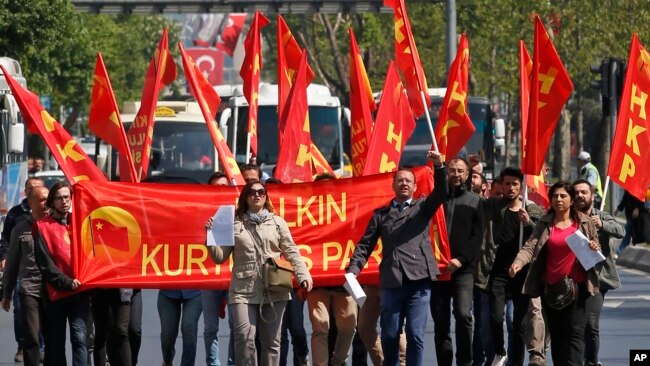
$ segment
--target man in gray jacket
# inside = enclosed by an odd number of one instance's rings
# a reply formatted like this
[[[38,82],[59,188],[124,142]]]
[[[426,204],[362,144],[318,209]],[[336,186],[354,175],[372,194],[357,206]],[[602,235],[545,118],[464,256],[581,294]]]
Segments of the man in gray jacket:
[[[612,255],[609,243],[610,237],[621,238],[625,235],[624,227],[609,214],[594,207],[594,201],[596,194],[596,187],[592,185],[586,179],[579,179],[574,182],[575,197],[574,202],[576,209],[590,216],[598,231],[598,237],[602,252],[606,260],[596,265],[599,270],[599,286],[600,292],[593,296],[589,296],[585,303],[585,310],[587,314],[587,322],[585,332],[585,365],[592,366],[598,365],[599,339],[599,320],[604,301],[604,297],[607,291],[620,287],[620,281]]]
[[[411,170],[399,169],[394,176],[392,187],[395,193],[394,199],[387,205],[375,210],[364,234],[359,241],[351,258],[347,272],[358,275],[366,263],[380,236],[383,244],[380,272],[381,340],[384,355],[384,366],[395,366],[399,364],[399,338],[405,319],[407,340],[406,365],[418,366],[423,364],[423,344],[431,292],[431,283],[439,272],[433,254],[429,233],[429,225],[432,217],[444,200],[447,193],[446,174],[440,153],[430,151],[427,156],[433,161],[435,169],[435,188],[426,199],[413,199],[416,188],[415,175]]]

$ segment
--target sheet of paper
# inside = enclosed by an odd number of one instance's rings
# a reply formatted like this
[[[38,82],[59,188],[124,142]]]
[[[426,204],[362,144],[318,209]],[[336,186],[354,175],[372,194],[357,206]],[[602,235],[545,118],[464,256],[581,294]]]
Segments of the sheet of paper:
[[[589,270],[597,264],[605,259],[604,255],[599,251],[592,250],[589,246],[589,239],[579,230],[578,230],[566,239],[567,244],[574,253],[585,270]]]
[[[235,207],[232,205],[225,205],[219,207],[212,219],[213,221],[211,230],[207,230],[207,239],[206,244],[209,246],[213,246],[217,245],[222,246],[234,246],[234,215]]]
[[[353,298],[360,308],[362,307],[366,299],[366,295],[365,292],[357,280],[354,274],[350,273],[346,273],[345,276],[346,282],[344,283],[344,287]]]

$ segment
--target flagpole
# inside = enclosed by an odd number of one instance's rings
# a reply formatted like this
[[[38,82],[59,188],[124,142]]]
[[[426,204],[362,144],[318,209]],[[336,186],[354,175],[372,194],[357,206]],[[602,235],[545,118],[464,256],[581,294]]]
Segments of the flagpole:
[[[251,142],[251,134],[252,133],[248,132],[247,133],[246,152],[245,163],[248,164],[250,160]]]
[[[605,204],[608,191],[610,182],[610,177],[611,176],[607,175],[605,184],[605,188],[604,188],[602,200],[600,206],[600,210],[603,211],[604,209]]]
[[[526,175],[524,175],[524,180],[523,184],[524,184],[523,205],[523,209],[526,210],[526,206],[528,199],[528,191],[526,181]],[[519,239],[519,247],[521,248],[523,245],[523,224],[524,223],[520,222]]]
[[[432,141],[433,146],[435,151],[439,153],[439,150],[435,136],[435,133],[432,126],[432,123],[428,108],[426,101],[425,93],[420,86],[420,94],[423,105],[424,106],[425,114],[427,121],[428,127]]]

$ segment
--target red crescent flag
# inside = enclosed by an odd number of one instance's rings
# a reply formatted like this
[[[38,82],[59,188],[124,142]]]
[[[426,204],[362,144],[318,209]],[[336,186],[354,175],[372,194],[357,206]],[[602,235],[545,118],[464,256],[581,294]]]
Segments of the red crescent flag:
[[[141,100],[141,105],[127,133],[128,140],[133,158],[133,162],[137,173],[137,177],[132,177],[124,157],[120,155],[120,180],[125,181],[138,182],[146,178],[149,165],[151,148],[155,118],[155,111],[160,89],[176,79],[176,66],[169,50],[167,29],[165,27],[160,41],[148,68],[144,83]]]
[[[392,8],[394,12],[395,59],[398,67],[404,75],[408,99],[414,114],[417,118],[425,113],[425,108],[429,108],[431,104],[426,79],[415,43],[404,0],[384,0],[384,5]],[[422,103],[421,91],[424,91],[426,106]]]
[[[178,44],[181,54],[185,76],[200,107],[213,142],[217,150],[221,162],[225,172],[229,179],[239,185],[246,184],[234,157],[219,129],[215,118],[221,101],[219,96],[216,91],[207,80],[192,58],[186,52],[181,43]]]
[[[284,138],[279,150],[275,174],[275,177],[281,180],[285,183],[304,182],[308,182],[313,180],[312,173],[311,141],[310,132],[309,115],[307,99],[307,87],[310,81],[307,75],[307,56],[306,51],[303,51],[299,68],[287,102],[287,106],[282,117],[286,122]]]
[[[353,176],[362,176],[367,156],[368,146],[373,126],[372,113],[376,108],[372,91],[354,33],[352,28],[349,29],[350,45],[350,98],[351,120],[351,147]]]
[[[246,53],[240,71],[240,75],[243,80],[244,95],[249,104],[248,115],[248,132],[250,136],[250,147],[253,155],[257,157],[257,133],[258,97],[260,78],[260,71],[262,67],[262,61],[260,31],[263,27],[269,24],[269,20],[256,10],[253,21],[246,37],[244,44]]]
[[[216,48],[217,48],[223,51],[231,57],[232,57],[241,33],[243,29],[245,23],[246,17],[246,13],[232,13],[228,15],[228,22],[226,26],[221,33],[219,41],[216,44]]]
[[[89,115],[88,128],[96,135],[108,143],[127,159],[128,166],[132,176],[136,176],[135,168],[133,164],[132,157],[126,135],[108,73],[105,66],[101,53],[98,51],[94,74],[94,78]]]
[[[439,150],[445,160],[456,156],[471,137],[475,130],[475,128],[469,116],[467,108],[468,81],[469,63],[469,48],[467,38],[463,32],[459,44],[457,54],[450,68],[449,73],[445,97],[442,104],[435,132],[436,137]]]
[[[650,93],[650,54],[639,42],[636,32],[632,38],[624,87],[620,103],[618,119],[612,145],[612,150],[609,162],[608,173],[610,179],[621,186],[632,195],[642,201],[646,200],[646,191],[650,185],[650,171],[647,167],[650,160],[650,124],[648,118],[648,97]]]
[[[25,88],[12,77],[4,67],[0,65],[1,69],[14,96],[25,121],[30,132],[39,134],[46,144],[70,183],[74,184],[82,180],[104,181],[108,180],[105,176],[68,132],[41,106],[38,96]]]
[[[573,90],[572,82],[538,15],[535,18],[534,49],[532,71],[530,100],[528,117],[525,159],[522,168],[523,173],[537,175],[542,169],[545,158],[551,139],[556,127],[562,110]]]

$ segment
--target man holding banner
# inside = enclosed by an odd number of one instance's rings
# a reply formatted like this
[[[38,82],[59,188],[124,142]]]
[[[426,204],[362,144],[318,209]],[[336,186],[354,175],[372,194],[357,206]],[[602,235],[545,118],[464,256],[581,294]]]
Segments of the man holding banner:
[[[433,161],[435,169],[435,188],[426,198],[414,199],[413,195],[416,189],[415,174],[407,169],[399,169],[394,176],[392,187],[396,195],[389,204],[375,210],[364,234],[358,242],[346,271],[358,275],[367,262],[377,242],[381,238],[383,247],[380,280],[382,313],[380,318],[382,347],[384,352],[384,366],[395,366],[399,364],[399,339],[405,318],[407,343],[406,364],[417,366],[423,364],[424,331],[426,327],[431,291],[431,281],[436,279],[439,272],[432,250],[429,233],[429,224],[434,214],[444,200],[447,194],[446,173],[440,153],[431,151],[426,156]]]

